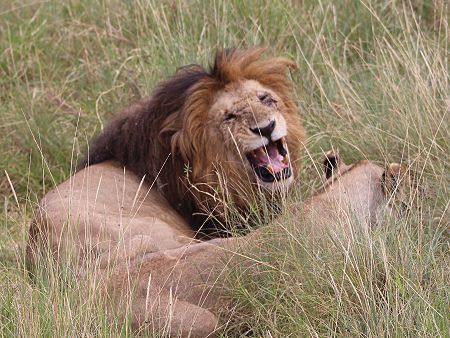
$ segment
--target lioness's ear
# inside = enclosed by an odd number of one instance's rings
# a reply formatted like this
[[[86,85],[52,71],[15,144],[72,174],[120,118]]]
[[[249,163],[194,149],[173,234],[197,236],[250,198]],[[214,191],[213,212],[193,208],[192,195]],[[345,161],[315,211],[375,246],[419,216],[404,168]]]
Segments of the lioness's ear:
[[[337,172],[338,169],[341,163],[341,161],[338,152],[333,150],[329,150],[325,155],[325,157],[323,161],[325,178],[328,179],[333,176],[333,173]]]
[[[394,163],[390,163],[387,167],[381,178],[381,182],[383,190],[386,196],[393,194],[398,189],[399,185],[408,173],[408,167],[404,164]]]
[[[398,209],[401,213],[413,209],[420,209],[425,193],[424,189],[420,184],[417,174],[408,165],[396,163],[392,163],[387,166],[381,178],[381,183],[382,189],[390,205]]]

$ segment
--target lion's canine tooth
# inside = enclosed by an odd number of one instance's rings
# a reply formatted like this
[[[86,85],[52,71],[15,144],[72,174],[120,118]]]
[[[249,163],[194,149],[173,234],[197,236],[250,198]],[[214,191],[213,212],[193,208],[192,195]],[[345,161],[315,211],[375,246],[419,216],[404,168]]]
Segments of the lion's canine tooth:
[[[255,156],[258,155],[264,155],[264,151],[263,151],[262,147],[255,149],[254,152]]]
[[[269,163],[266,167],[268,171],[272,174],[274,174],[274,169],[272,165],[270,164]]]
[[[283,158],[282,163],[283,163],[287,165],[288,165],[289,161],[289,156],[287,155]]]

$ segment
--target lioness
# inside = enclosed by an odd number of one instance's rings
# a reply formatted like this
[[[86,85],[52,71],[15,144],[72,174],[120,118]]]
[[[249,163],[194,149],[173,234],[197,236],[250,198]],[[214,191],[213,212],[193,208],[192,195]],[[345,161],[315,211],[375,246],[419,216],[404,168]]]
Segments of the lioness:
[[[150,224],[159,226],[157,222],[146,214],[148,208],[153,208],[154,196],[146,195],[152,189],[136,175],[125,171],[115,162],[107,162],[89,167],[47,195],[42,203],[42,209],[45,213],[38,214],[32,229],[39,229],[44,225],[51,226],[54,232],[53,243],[61,246],[53,248],[55,253],[62,254],[61,248],[69,248],[76,258],[87,257],[96,262],[106,276],[104,292],[108,294],[117,311],[131,308],[133,327],[138,328],[149,326],[170,336],[195,337],[212,337],[217,326],[216,310],[221,306],[221,276],[226,266],[251,263],[242,252],[259,243],[259,236],[265,232],[263,227],[244,237],[221,238],[201,243],[195,241],[180,219],[169,219],[174,225],[167,237],[157,231],[141,241],[136,241],[136,233]],[[370,161],[362,161],[350,166],[345,165],[335,153],[329,153],[324,162],[327,179],[322,188],[301,207],[292,204],[292,209],[302,209],[301,219],[307,219],[317,225],[319,233],[332,229],[348,231],[347,224],[359,224],[365,228],[374,223],[386,211],[391,211],[389,202],[392,198],[392,194],[404,182],[405,166],[393,164],[385,171]],[[105,227],[91,233],[87,220],[96,218],[105,220]],[[66,220],[69,213],[74,223],[79,219],[84,221],[70,233],[72,224]],[[28,251],[32,259],[36,242],[31,241]],[[63,223],[69,228],[56,232]],[[109,225],[116,225],[116,231],[112,234]],[[48,241],[48,237],[37,236],[33,238]]]
[[[245,255],[246,251],[259,244],[259,238],[267,229],[261,228],[246,236],[217,239],[201,243],[193,244],[174,249],[148,254],[130,266],[117,267],[114,280],[116,293],[124,298],[131,293],[129,279],[137,281],[133,286],[135,297],[133,303],[134,325],[140,328],[146,321],[161,325],[160,318],[164,318],[163,325],[170,328],[168,332],[175,336],[212,337],[218,324],[215,314],[222,306],[221,295],[221,276],[227,269],[237,264],[255,264],[252,260]],[[384,170],[372,162],[364,160],[351,165],[344,164],[336,153],[329,152],[324,161],[326,180],[322,188],[301,206],[293,204],[289,207],[294,214],[301,210],[301,219],[311,222],[320,237],[324,232],[341,234],[347,232],[351,224],[367,228],[376,224],[383,215],[393,212],[394,206],[391,202],[403,187],[409,186],[411,177],[405,165],[393,163]],[[166,321],[171,312],[170,323]],[[305,226],[300,222],[299,227]]]

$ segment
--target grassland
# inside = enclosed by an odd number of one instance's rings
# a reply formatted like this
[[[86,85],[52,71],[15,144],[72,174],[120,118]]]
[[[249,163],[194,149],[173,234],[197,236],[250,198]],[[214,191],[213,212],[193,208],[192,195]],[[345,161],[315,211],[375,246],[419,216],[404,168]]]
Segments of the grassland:
[[[345,337],[440,337],[449,336],[449,225],[450,151],[449,4],[444,0],[427,1],[315,0],[294,1],[218,0],[157,1],[153,0],[117,1],[24,1],[0,1],[0,187],[2,206],[0,213],[0,335],[5,337],[30,336],[133,336],[128,327],[106,320],[94,299],[80,300],[81,291],[74,282],[64,283],[52,276],[30,284],[23,263],[28,223],[34,206],[44,193],[69,176],[90,139],[118,109],[148,93],[156,83],[181,65],[193,63],[209,64],[216,47],[267,45],[271,53],[291,57],[299,66],[291,75],[296,89],[296,97],[307,132],[303,161],[301,196],[307,196],[321,182],[315,166],[323,151],[338,147],[346,162],[366,158],[382,163],[407,162],[418,175],[425,194],[419,208],[399,221],[389,220],[374,232],[371,240],[361,239],[347,248],[331,243],[316,247],[304,240],[287,236],[284,242],[265,246],[263,258],[274,268],[262,268],[256,276],[239,275],[230,282],[230,293],[239,305],[223,315],[229,323],[222,333],[224,337],[248,330],[256,337],[340,336]]]

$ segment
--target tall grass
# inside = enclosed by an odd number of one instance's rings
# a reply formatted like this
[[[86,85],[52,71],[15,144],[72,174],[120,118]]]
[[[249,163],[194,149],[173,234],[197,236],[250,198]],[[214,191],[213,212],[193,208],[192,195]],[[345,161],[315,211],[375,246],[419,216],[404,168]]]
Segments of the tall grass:
[[[252,276],[237,271],[230,281],[230,293],[238,306],[223,315],[228,324],[222,335],[231,336],[247,330],[260,337],[337,336],[448,336],[449,328],[449,163],[449,114],[450,108],[448,3],[442,0],[424,1],[343,0],[303,1],[186,1],[164,2],[149,0],[123,1],[15,1],[0,1],[0,190],[3,200],[0,220],[0,335],[5,336],[131,336],[128,326],[105,317],[102,305],[93,297],[83,297],[80,284],[55,275],[43,274],[32,284],[24,268],[24,251],[27,227],[33,208],[44,193],[68,177],[90,138],[98,132],[115,111],[149,92],[154,85],[181,65],[192,63],[209,64],[216,47],[268,45],[272,54],[288,55],[298,63],[298,70],[291,73],[296,89],[296,96],[308,135],[305,146],[299,196],[307,196],[321,183],[316,161],[328,148],[338,148],[347,162],[366,157],[382,164],[395,161],[408,163],[418,175],[425,194],[420,207],[400,220],[388,220],[373,232],[369,239],[363,236],[347,247],[328,239],[316,246],[301,230],[285,231],[300,222],[287,215],[276,230],[278,239],[261,243],[261,252],[251,253],[271,263]]]

